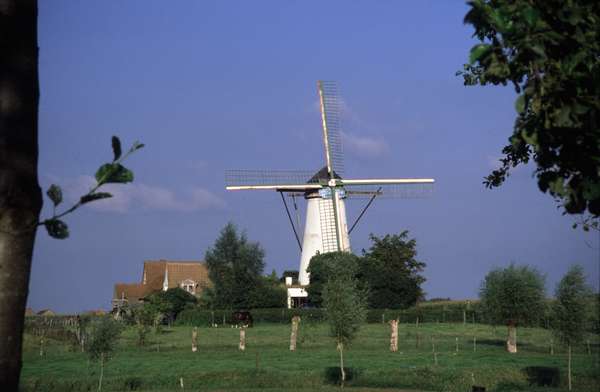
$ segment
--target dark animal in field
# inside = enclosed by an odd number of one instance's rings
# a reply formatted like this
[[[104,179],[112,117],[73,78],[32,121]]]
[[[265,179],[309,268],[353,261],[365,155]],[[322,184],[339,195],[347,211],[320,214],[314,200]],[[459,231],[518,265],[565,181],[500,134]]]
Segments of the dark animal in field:
[[[239,327],[239,326],[246,327],[252,327],[253,325],[253,319],[251,313],[248,311],[235,311],[232,315],[232,319],[234,324]]]

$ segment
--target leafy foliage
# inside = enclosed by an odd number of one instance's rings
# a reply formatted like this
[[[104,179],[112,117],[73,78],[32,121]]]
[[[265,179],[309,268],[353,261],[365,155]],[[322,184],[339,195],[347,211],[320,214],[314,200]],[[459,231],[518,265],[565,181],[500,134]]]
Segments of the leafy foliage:
[[[62,201],[63,197],[61,188],[58,185],[52,184],[47,191],[47,196],[50,198],[54,205],[54,207],[58,206]]]
[[[587,212],[596,217],[600,215],[600,30],[600,2],[585,0],[473,0],[468,2],[470,8],[463,21],[475,28],[474,36],[481,42],[471,49],[469,61],[457,75],[463,75],[465,85],[511,84],[519,95],[515,102],[517,117],[509,143],[503,150],[502,167],[492,172],[484,181],[488,188],[499,187],[507,178],[511,169],[532,159],[538,164],[535,173],[540,191],[549,193],[562,204],[566,213],[573,214]]]
[[[491,323],[527,323],[538,320],[543,315],[545,292],[545,277],[535,269],[526,265],[518,266],[512,264],[508,267],[495,269],[489,272],[482,283],[480,290],[481,305],[486,316]]]
[[[584,272],[582,266],[572,266],[558,284],[555,293],[556,301],[553,305],[554,322],[552,326],[553,332],[560,341],[567,345],[572,345],[581,341],[585,333],[586,327],[586,323],[589,318],[589,307],[591,295],[591,289],[586,285]]]
[[[318,254],[312,257],[308,269],[310,276],[310,283],[306,288],[308,295],[308,300],[313,306],[320,307],[324,306],[323,292],[326,284],[335,274],[334,267],[339,268],[345,267],[347,272],[353,274],[353,278],[356,278],[359,272],[359,266],[362,260],[358,257],[347,252],[328,252],[330,253]],[[364,285],[361,286],[364,290]]]
[[[416,260],[416,239],[408,239],[408,231],[404,231],[399,234],[387,235],[381,238],[371,234],[372,245],[368,252],[363,250],[363,257],[349,255],[345,252],[338,252],[319,254],[312,258],[308,270],[310,277],[310,284],[306,289],[308,293],[310,303],[318,307],[322,306],[324,286],[333,273],[331,269],[333,264],[346,261],[357,266],[354,277],[358,280],[359,288],[366,293],[369,308],[403,309],[412,306],[424,296],[421,286],[425,279],[421,274],[426,264]],[[342,256],[342,261],[336,260]]]
[[[66,223],[58,219],[49,219],[43,222],[49,235],[54,238],[59,239],[64,239],[69,237],[69,233],[68,227]]]
[[[110,356],[114,350],[119,337],[123,328],[119,322],[113,320],[109,315],[101,318],[93,324],[91,334],[91,339],[87,348],[87,352],[91,360],[96,360],[101,359],[106,360],[110,358]]]
[[[63,200],[62,190],[57,184],[52,184],[46,193],[53,203],[54,207],[53,213],[51,217],[40,222],[38,225],[43,225],[51,237],[57,239],[66,239],[69,235],[68,225],[63,221],[59,219],[66,215],[71,213],[84,204],[98,200],[112,197],[111,193],[103,192],[96,192],[101,186],[107,183],[125,183],[132,182],[134,177],[133,172],[121,165],[122,161],[135,151],[144,147],[144,145],[136,141],[123,157],[119,138],[113,135],[111,142],[113,150],[114,158],[113,162],[102,165],[97,171],[95,176],[97,183],[89,192],[80,197],[78,202],[62,213],[57,214],[56,208]]]
[[[105,192],[95,192],[97,193],[92,193],[85,195],[80,198],[80,202],[81,204],[85,204],[93,201],[112,197],[112,194]]]
[[[155,315],[161,314],[173,321],[177,316],[186,306],[195,304],[197,301],[196,297],[181,288],[177,287],[169,289],[166,291],[159,291],[148,296],[145,306],[148,310]]]
[[[250,307],[254,309],[259,308],[284,308],[287,303],[287,292],[285,286],[280,282],[276,275],[274,276],[261,276],[257,284],[250,293]]]
[[[360,264],[361,277],[369,286],[369,297],[368,302],[370,308],[388,308],[392,309],[407,308],[413,305],[424,296],[421,286],[426,280],[421,274],[426,264],[415,259],[417,252],[415,239],[408,239],[408,231],[404,231],[399,234],[387,235],[382,238],[370,234],[372,245],[368,252],[363,252],[364,258]]]
[[[233,223],[228,223],[222,230],[213,247],[208,249],[205,256],[210,278],[214,285],[214,306],[219,307],[242,309],[252,307],[252,302],[249,294],[260,284],[261,275],[264,269],[264,251],[258,243],[252,243],[248,241],[244,233],[238,235],[237,229]]]
[[[331,274],[324,286],[323,293],[323,304],[326,309],[326,315],[330,328],[330,335],[335,338],[337,343],[345,346],[349,345],[356,335],[360,327],[366,321],[366,296],[363,290],[359,289],[358,282],[355,276],[358,269],[358,258],[350,253],[344,252],[336,252],[336,257],[329,259],[329,266]]]

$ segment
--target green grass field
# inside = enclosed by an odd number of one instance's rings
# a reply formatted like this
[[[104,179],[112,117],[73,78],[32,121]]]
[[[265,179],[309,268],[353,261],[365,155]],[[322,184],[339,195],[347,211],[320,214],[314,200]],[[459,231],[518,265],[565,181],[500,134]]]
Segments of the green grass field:
[[[335,390],[340,388],[327,383],[324,369],[338,365],[339,356],[325,324],[301,323],[298,350],[289,352],[290,326],[281,324],[261,324],[247,330],[247,348],[245,352],[238,351],[239,330],[229,327],[199,328],[199,352],[191,353],[191,327],[174,327],[159,334],[151,333],[148,345],[137,347],[135,330],[131,327],[124,332],[114,356],[105,367],[103,390],[181,390],[179,379],[183,379],[184,390],[228,390],[239,389],[262,390]],[[389,352],[389,326],[385,324],[368,324],[364,326],[355,342],[345,355],[345,366],[354,368],[358,373],[346,385],[354,390],[397,389],[432,391],[470,391],[472,384],[485,386],[490,391],[534,390],[522,369],[529,366],[553,366],[561,368],[561,387],[552,391],[566,390],[566,357],[564,347],[555,347],[555,355],[550,355],[550,332],[536,328],[519,328],[519,354],[508,354],[504,350],[505,329],[476,324],[446,324],[428,323],[417,327],[413,324],[400,324],[399,353]],[[39,356],[39,339],[25,334],[22,386],[23,391],[65,391],[96,390],[99,371],[98,364],[89,362],[86,355],[60,342],[51,341],[46,345],[44,357]],[[573,363],[574,391],[596,391],[600,381],[600,340],[598,335],[590,335],[591,355],[586,344],[576,348]],[[432,339],[437,353],[436,365],[432,348]],[[473,345],[473,336],[477,339],[476,352]],[[416,346],[418,332],[420,345]]]

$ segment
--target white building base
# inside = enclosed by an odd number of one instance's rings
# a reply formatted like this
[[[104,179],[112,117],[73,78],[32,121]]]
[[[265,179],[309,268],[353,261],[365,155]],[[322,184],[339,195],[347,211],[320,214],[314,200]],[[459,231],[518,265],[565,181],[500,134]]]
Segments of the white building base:
[[[287,305],[288,309],[293,308],[300,307],[307,302],[308,294],[304,288],[305,287],[298,286],[294,287],[287,287]]]

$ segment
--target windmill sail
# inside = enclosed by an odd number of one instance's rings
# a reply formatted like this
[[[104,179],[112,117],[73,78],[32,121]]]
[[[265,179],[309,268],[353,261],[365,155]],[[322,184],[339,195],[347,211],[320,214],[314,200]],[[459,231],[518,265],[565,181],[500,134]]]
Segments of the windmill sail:
[[[346,197],[350,199],[368,199],[375,195],[380,199],[382,198],[387,199],[392,198],[409,199],[424,198],[430,196],[433,192],[433,184],[383,184],[379,185],[344,185]]]
[[[309,171],[279,170],[228,170],[225,172],[226,186],[226,190],[274,190],[290,192],[293,191],[301,191],[311,189],[318,189],[322,186],[311,180],[315,172]]]
[[[318,85],[322,122],[323,136],[325,151],[326,163],[329,173],[335,172],[339,175],[343,175],[344,169],[343,151],[341,138],[340,115],[340,100],[338,94],[338,88],[337,83],[329,81],[319,81]]]

